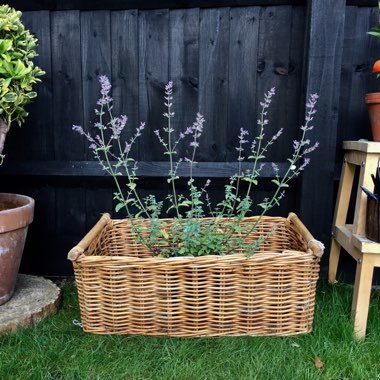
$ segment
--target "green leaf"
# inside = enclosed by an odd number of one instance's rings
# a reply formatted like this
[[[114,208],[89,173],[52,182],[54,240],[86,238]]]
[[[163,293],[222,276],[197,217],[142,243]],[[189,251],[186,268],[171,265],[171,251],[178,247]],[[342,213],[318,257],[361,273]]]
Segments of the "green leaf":
[[[118,203],[115,208],[115,211],[118,212],[124,207],[124,203]]]
[[[12,75],[14,74],[13,67],[12,63],[8,62],[5,60],[1,61],[3,62],[3,66],[7,73]]]
[[[289,185],[285,183],[281,183],[279,180],[275,179],[274,179],[270,182],[272,182],[278,186],[280,188],[288,188],[289,186]]]
[[[7,102],[15,102],[17,98],[17,95],[14,93],[8,93],[4,96],[4,100]]]
[[[268,203],[267,202],[263,202],[263,203],[258,204],[258,206],[264,209],[267,209],[268,207]]]
[[[24,95],[28,98],[31,99],[32,99],[36,97],[37,97],[37,93],[35,92],[30,92]]]

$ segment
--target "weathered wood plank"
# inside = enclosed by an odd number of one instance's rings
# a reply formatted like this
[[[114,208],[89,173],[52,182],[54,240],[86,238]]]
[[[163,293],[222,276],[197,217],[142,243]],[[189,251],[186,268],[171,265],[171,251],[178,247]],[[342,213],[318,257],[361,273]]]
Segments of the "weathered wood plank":
[[[110,24],[110,13],[107,11],[91,11],[89,12],[81,12],[81,17],[80,21],[81,29],[81,56],[83,99],[83,126],[84,130],[89,131],[92,135],[97,134],[99,130],[94,127],[94,122],[99,120],[94,112],[95,108],[100,108],[96,103],[100,96],[99,75],[105,75],[111,78],[111,47]],[[94,159],[92,153],[86,148],[87,159]]]
[[[235,148],[238,144],[238,136],[241,128],[249,131],[250,137],[252,139],[256,130],[256,122],[257,118],[256,109],[256,86],[258,47],[258,34],[260,14],[260,7],[244,7],[242,8],[235,8],[230,10],[230,27],[229,56],[228,111],[226,147],[226,159],[230,161],[235,161],[238,155],[238,153]]]
[[[102,177],[110,175],[102,169],[97,162],[93,161],[8,161],[7,165],[0,166],[0,176],[25,176],[38,177],[42,176],[65,177]],[[211,178],[228,178],[239,171],[237,162],[199,162],[194,165],[193,172],[194,177]],[[138,175],[142,177],[167,177],[169,169],[169,163],[161,161],[142,161],[138,163]],[[274,172],[270,162],[266,162],[260,176],[262,177],[274,178]],[[178,175],[182,177],[189,177],[189,164],[184,162],[179,166]],[[285,162],[277,162],[280,169],[280,174],[284,174],[288,164]],[[242,170],[249,169],[252,164],[247,162],[242,162]]]
[[[52,29],[51,33],[52,47],[53,102],[54,116],[53,121],[55,158],[72,160],[85,158],[84,140],[80,138],[74,133],[71,128],[73,124],[83,125],[83,107],[82,84],[80,58],[81,54],[80,41],[80,15],[79,11],[52,12]]]
[[[373,62],[379,58],[380,40],[367,34],[371,27],[376,24],[378,16],[378,10],[374,8],[360,8],[359,7],[346,7],[344,41],[340,91],[340,98],[336,153],[337,151],[336,161],[341,163],[343,158],[342,142],[347,140],[372,139],[367,108],[364,99],[366,92],[378,91],[378,82],[376,79],[375,74],[371,73]]]
[[[220,8],[218,9],[201,10],[200,31],[199,83],[199,105],[200,113],[204,116],[205,120],[204,132],[200,140],[200,146],[202,147],[198,152],[198,161],[224,161],[226,157],[227,115],[228,99],[228,54],[226,54],[226,49],[229,44],[229,33],[230,21],[229,8]]]
[[[110,11],[91,11],[87,12],[81,12],[81,46],[83,99],[84,129],[91,131],[92,136],[99,133],[99,129],[94,127],[94,122],[98,121],[98,116],[95,117],[94,108],[100,109],[96,102],[100,97],[100,92],[99,75],[105,75],[111,79],[111,36]],[[100,209],[104,211],[111,208],[112,202],[112,191],[108,189],[104,191],[96,191],[85,189],[85,203],[80,211],[84,211],[86,220],[85,230],[91,228],[99,217]],[[87,160],[95,159],[91,151],[87,148]],[[108,122],[108,118],[104,118],[105,122]]]
[[[320,147],[314,157],[318,156],[304,173],[301,186],[300,203],[300,217],[313,233],[316,239],[329,243],[333,211],[333,180],[339,101],[339,92],[343,45],[345,14],[345,0],[334,0],[321,2],[317,0],[310,0],[308,5],[307,22],[308,35],[306,39],[305,52],[305,74],[306,96],[311,93],[318,93],[320,97],[317,108],[318,110],[313,123],[315,127],[310,134],[312,140],[319,140]],[[312,208],[311,205],[319,205]]]
[[[121,140],[126,141],[130,139],[139,124],[139,72],[138,39],[138,13],[135,9],[131,11],[125,11],[111,12],[112,74],[112,96],[114,100],[114,106],[113,110],[114,116],[123,115],[127,115],[128,119],[126,126],[121,134]],[[137,157],[137,145],[136,148],[132,148],[131,155]]]
[[[44,9],[53,10],[70,10],[74,9],[83,10],[113,10],[140,9],[197,8],[234,7],[247,6],[304,5],[307,0],[185,0],[162,0],[158,2],[155,0],[109,0],[106,2],[103,0],[50,0],[46,1],[36,0],[9,0],[7,4],[21,10],[40,10]],[[352,3],[371,6],[377,5],[376,0],[348,0]]]
[[[162,158],[160,146],[157,142],[157,138],[153,131],[167,125],[166,120],[162,115],[166,110],[164,104],[164,92],[165,86],[168,82],[168,60],[169,10],[156,10],[154,11],[143,11],[139,13],[139,103],[139,114],[141,122],[146,122],[146,129],[144,132],[144,139],[139,139],[139,160],[145,160],[158,159]]]
[[[83,125],[83,100],[81,66],[80,23],[80,11],[75,11],[52,12],[52,43],[53,85],[54,129],[54,144],[55,158],[65,160],[82,159],[86,157],[85,141],[72,131],[72,124]],[[65,258],[64,252],[69,250],[73,240],[78,240],[85,233],[85,191],[82,187],[73,188],[56,186],[56,192],[55,205],[51,205],[55,210],[57,244],[61,249],[50,264],[50,273],[66,272],[69,267]]]
[[[196,117],[198,111],[199,77],[199,9],[193,9],[189,10],[175,10],[170,12],[169,39],[169,80],[173,81],[174,91],[173,107],[175,114],[173,120],[173,124],[175,131],[175,136],[178,137],[180,132],[191,126]],[[190,156],[190,147],[188,142],[183,141],[177,148],[178,157]]]
[[[284,159],[284,155],[289,155],[291,149],[291,143],[296,135],[296,126],[288,124],[287,120],[289,103],[299,101],[293,97],[296,94],[288,94],[288,85],[293,79],[290,75],[292,71],[290,60],[290,52],[292,23],[290,21],[292,18],[292,8],[289,6],[280,6],[278,7],[269,7],[263,8],[260,20],[259,35],[259,47],[257,84],[256,88],[258,93],[258,102],[262,102],[264,98],[264,94],[268,92],[271,88],[275,87],[276,93],[269,108],[268,113],[265,118],[269,120],[269,124],[265,128],[265,137],[269,138],[277,133],[280,128],[283,128],[283,133],[280,139],[276,140],[276,145],[271,147],[268,156],[275,161]],[[257,119],[261,110],[261,106],[257,104]],[[258,134],[259,126],[257,125],[256,134]]]

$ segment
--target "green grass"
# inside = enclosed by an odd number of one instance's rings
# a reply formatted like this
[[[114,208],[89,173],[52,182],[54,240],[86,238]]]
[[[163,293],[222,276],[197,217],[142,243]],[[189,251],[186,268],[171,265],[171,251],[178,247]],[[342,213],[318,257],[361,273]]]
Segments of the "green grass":
[[[301,336],[281,338],[269,337],[232,337],[188,339],[116,336],[101,336],[85,333],[71,322],[80,318],[75,288],[72,284],[66,283],[63,288],[63,305],[58,314],[33,327],[0,337],[0,379],[65,379],[113,379],[171,379],[175,380],[238,379],[257,380],[316,379],[342,380],[347,379],[380,379],[380,294],[373,291],[366,340],[359,341],[354,338],[350,315],[352,288],[341,284],[330,286],[322,284],[318,289],[314,328],[311,334]],[[324,365],[322,373],[315,365],[315,355],[320,357]]]

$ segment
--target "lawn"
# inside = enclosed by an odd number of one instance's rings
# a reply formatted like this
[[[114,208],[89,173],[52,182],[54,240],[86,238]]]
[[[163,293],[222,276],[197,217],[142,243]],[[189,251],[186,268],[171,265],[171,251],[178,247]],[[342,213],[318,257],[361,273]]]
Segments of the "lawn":
[[[83,333],[80,327],[73,324],[73,319],[80,319],[76,290],[72,283],[66,282],[63,286],[63,304],[59,313],[34,327],[0,337],[0,379],[68,379],[113,379],[160,379],[187,380],[226,379],[248,380],[325,379],[337,380],[350,379],[380,379],[380,293],[373,291],[366,340],[359,341],[354,338],[350,315],[352,287],[342,284],[331,286],[323,283],[318,285],[314,330],[311,334],[294,337],[231,337],[188,339],[129,336],[101,336]]]

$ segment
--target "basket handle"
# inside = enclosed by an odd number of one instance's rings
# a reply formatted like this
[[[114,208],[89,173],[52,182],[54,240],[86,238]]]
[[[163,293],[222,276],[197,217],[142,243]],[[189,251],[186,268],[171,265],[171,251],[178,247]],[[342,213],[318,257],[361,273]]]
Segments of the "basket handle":
[[[291,223],[294,224],[297,229],[305,239],[307,242],[308,248],[310,248],[315,256],[319,258],[321,258],[323,254],[325,248],[322,242],[319,241],[314,238],[307,228],[298,217],[296,214],[291,212],[288,216],[287,220]]]
[[[99,220],[92,228],[77,245],[70,250],[68,254],[68,259],[72,261],[76,261],[80,254],[83,254],[84,250],[87,249],[92,241],[101,231],[107,224],[111,219],[110,214],[106,213],[104,214],[103,214]]]

